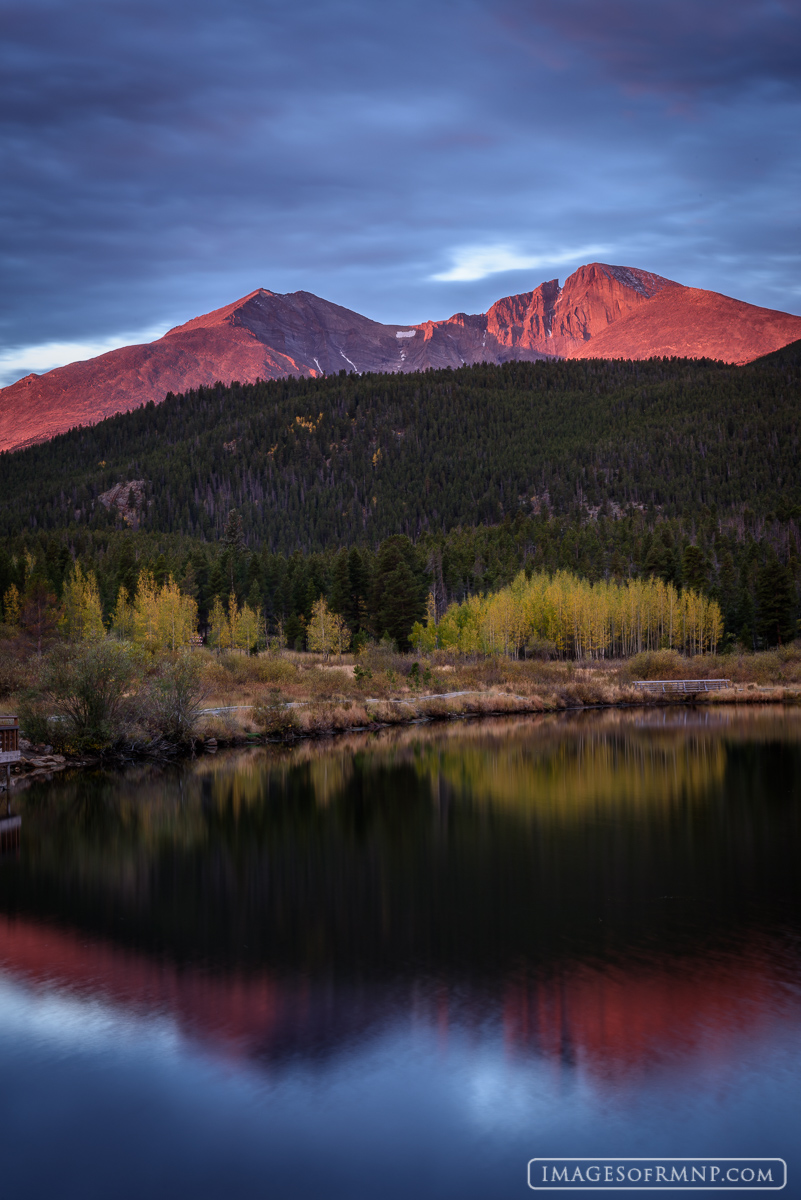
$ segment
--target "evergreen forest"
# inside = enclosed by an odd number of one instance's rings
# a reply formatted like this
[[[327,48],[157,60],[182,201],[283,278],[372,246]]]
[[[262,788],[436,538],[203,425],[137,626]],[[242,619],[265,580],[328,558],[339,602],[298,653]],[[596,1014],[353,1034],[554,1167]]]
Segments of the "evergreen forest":
[[[95,574],[107,617],[122,585],[132,595],[143,568],[161,582],[171,575],[197,601],[202,625],[217,597],[257,604],[293,645],[301,645],[314,602],[322,594],[355,632],[405,643],[431,592],[439,615],[452,603],[508,585],[520,571],[572,571],[590,582],[650,578],[703,593],[721,604],[727,640],[760,647],[790,640],[798,630],[801,575],[801,473],[799,469],[801,342],[744,367],[692,360],[578,361],[484,365],[409,375],[348,375],[202,388],[60,436],[47,443],[0,455],[0,499],[5,535],[0,545],[0,599],[14,586],[20,597],[35,577],[58,598],[74,561]],[[107,493],[117,486],[123,501],[109,503]]]

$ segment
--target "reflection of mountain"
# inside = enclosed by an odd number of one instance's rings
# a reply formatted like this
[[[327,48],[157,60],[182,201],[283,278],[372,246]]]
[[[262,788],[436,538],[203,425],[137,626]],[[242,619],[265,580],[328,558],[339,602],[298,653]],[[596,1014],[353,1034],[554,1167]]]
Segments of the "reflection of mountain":
[[[799,1019],[777,945],[748,946],[740,952],[666,961],[631,961],[605,967],[567,963],[537,976],[511,972],[488,987],[458,976],[434,980],[403,975],[390,982],[341,980],[329,975],[301,977],[271,973],[215,972],[199,967],[179,967],[165,958],[156,959],[49,924],[0,917],[0,971],[31,987],[62,990],[87,1001],[105,1003],[138,1017],[167,1019],[187,1036],[204,1044],[210,1051],[278,1066],[290,1059],[318,1061],[350,1051],[401,1022],[444,1035],[450,1028],[472,1030],[471,1037],[494,1037],[500,1023],[508,1052],[515,1057],[533,1055],[577,1068],[602,1081],[662,1066],[680,1070],[689,1060],[724,1063],[739,1054],[743,1038],[755,1040],[773,1031],[777,1020]]]
[[[781,1009],[783,967],[779,950],[755,931],[798,922],[797,862],[801,841],[801,719],[788,710],[762,713],[620,713],[431,727],[201,760],[187,767],[90,774],[32,787],[17,798],[24,818],[21,855],[0,869],[0,968],[38,988],[52,986],[118,1006],[125,1012],[162,1015],[216,1050],[268,1063],[340,1053],[412,1017],[424,1029],[468,1028],[493,1037],[502,1029],[512,1053],[572,1062],[599,1078],[696,1056],[731,1061],[743,1032],[756,1039]]]
[[[337,972],[339,978],[391,979],[409,971],[434,975],[444,970],[491,978],[521,962],[546,965],[565,955],[605,955],[638,945],[691,954],[699,927],[692,913],[703,910],[705,935],[724,935],[748,921],[754,903],[765,911],[797,911],[798,800],[801,781],[798,714],[732,718],[643,717],[504,722],[412,731],[383,738],[351,738],[331,746],[206,759],[183,770],[138,770],[125,775],[86,775],[31,789],[23,795],[23,854],[0,871],[0,910],[46,920],[53,918],[153,956],[230,971]]]
[[[337,1051],[354,1039],[365,1038],[374,1027],[383,1026],[398,1007],[399,995],[387,986],[364,989],[355,984],[336,985],[325,981],[285,980],[266,971],[257,974],[215,973],[199,966],[181,967],[165,958],[157,959],[47,923],[0,917],[0,971],[33,987],[63,989],[82,999],[103,1002],[143,1017],[158,1015],[175,1023],[186,1035],[199,1039],[217,1051],[278,1062],[295,1055],[313,1059]]]
[[[507,1044],[514,1054],[524,1050],[573,1065],[597,1077],[643,1072],[656,1066],[680,1067],[689,1058],[726,1062],[739,1041],[771,1034],[778,1020],[799,1020],[799,1007],[790,976],[781,969],[782,955],[777,945],[746,946],[740,954],[711,954],[694,958],[617,964],[605,967],[570,964],[545,981],[521,978],[508,982],[503,1004],[503,1026]]]

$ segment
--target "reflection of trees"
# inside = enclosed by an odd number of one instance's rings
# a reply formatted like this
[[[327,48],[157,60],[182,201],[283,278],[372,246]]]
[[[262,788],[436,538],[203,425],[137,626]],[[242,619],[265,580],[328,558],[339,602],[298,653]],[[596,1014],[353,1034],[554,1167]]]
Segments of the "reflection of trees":
[[[748,918],[755,900],[768,907],[792,891],[799,836],[795,819],[801,722],[793,712],[748,714],[690,711],[457,723],[205,758],[181,768],[140,767],[120,775],[100,773],[61,780],[23,792],[23,854],[0,872],[0,909],[54,918],[170,958],[250,971],[280,967],[361,975],[458,969],[474,976],[575,954],[604,955],[654,941],[666,948],[705,928],[723,930]]]
[[[579,820],[592,810],[610,813],[629,808],[643,811],[684,799],[703,800],[722,779],[726,763],[726,748],[714,738],[612,737],[588,731],[570,738],[538,739],[534,746],[525,735],[511,740],[494,754],[479,746],[438,752],[433,747],[420,762],[420,769],[429,777],[434,793],[438,795],[443,780],[447,786],[485,805],[502,805],[541,820]]]

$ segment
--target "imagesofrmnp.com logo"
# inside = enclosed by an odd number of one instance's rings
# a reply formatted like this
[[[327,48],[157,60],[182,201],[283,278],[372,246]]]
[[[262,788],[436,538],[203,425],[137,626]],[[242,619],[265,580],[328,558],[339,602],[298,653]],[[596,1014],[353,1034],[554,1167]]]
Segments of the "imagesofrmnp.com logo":
[[[533,1158],[528,1165],[528,1183],[531,1190],[611,1190],[619,1192],[625,1190],[782,1190],[787,1184],[787,1167],[784,1159],[749,1158]]]

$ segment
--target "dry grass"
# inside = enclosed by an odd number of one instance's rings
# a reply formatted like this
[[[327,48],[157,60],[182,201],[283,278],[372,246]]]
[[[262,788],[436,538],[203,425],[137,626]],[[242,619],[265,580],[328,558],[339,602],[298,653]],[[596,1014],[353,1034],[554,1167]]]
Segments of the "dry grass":
[[[640,693],[632,687],[634,679],[729,678],[735,687],[699,698],[699,703],[716,704],[801,703],[801,642],[768,652],[685,658],[670,650],[638,655],[631,659],[593,662],[517,661],[486,657],[466,658],[440,651],[430,656],[402,655],[373,649],[356,659],[325,662],[321,656],[288,651],[251,656],[200,651],[204,692],[203,709],[248,706],[231,712],[202,715],[198,735],[227,743],[270,732],[258,713],[291,704],[296,734],[304,736],[468,715],[545,713],[589,706],[654,705],[666,702],[663,698]],[[7,657],[2,708],[13,711],[21,680],[28,683],[36,665]]]
[[[294,703],[297,733],[306,736],[367,726],[404,724],[411,720],[448,718],[463,715],[563,711],[571,708],[628,705],[653,706],[665,700],[636,691],[634,679],[729,678],[735,686],[730,690],[699,699],[699,703],[801,703],[801,645],[795,645],[757,654],[707,655],[688,659],[670,650],[641,654],[630,659],[579,663],[555,661],[512,661],[494,657],[468,659],[440,651],[428,657],[370,650],[357,660],[345,655],[343,663],[323,661],[322,656],[288,652],[255,656],[207,654],[204,669],[207,691],[206,708],[236,704],[273,705],[278,701]],[[255,729],[244,712],[225,715],[224,724],[237,737]]]
[[[298,732],[307,735],[317,735],[334,732],[342,732],[356,728],[363,728],[371,725],[371,720],[364,706],[345,701],[346,702],[329,704],[313,702],[296,710]]]

